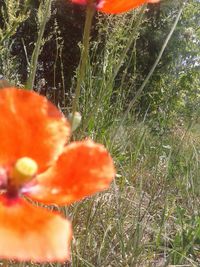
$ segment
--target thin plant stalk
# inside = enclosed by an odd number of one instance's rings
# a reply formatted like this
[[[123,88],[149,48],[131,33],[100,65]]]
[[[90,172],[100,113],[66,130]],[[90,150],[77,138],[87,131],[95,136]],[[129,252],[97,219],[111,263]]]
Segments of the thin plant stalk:
[[[75,91],[75,97],[72,104],[72,125],[73,123],[74,115],[77,109],[79,104],[79,100],[82,82],[83,82],[88,59],[89,49],[90,34],[91,30],[92,22],[95,11],[93,3],[93,0],[89,0],[88,2],[86,16],[85,24],[84,28],[83,39],[83,44],[81,54],[81,56],[78,69],[77,83]]]
[[[33,88],[36,74],[38,59],[40,52],[41,47],[42,45],[42,41],[46,25],[50,16],[51,12],[51,4],[52,0],[47,0],[45,3],[44,7],[44,11],[42,13],[42,20],[40,24],[40,28],[39,30],[38,37],[32,56],[30,66],[30,72],[25,88],[29,90],[30,90]],[[43,3],[40,4],[43,5]]]

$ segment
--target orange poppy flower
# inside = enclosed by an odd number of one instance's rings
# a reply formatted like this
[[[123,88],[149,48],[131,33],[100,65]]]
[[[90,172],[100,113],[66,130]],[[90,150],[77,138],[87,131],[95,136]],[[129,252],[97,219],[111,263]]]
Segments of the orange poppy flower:
[[[33,92],[11,88],[0,89],[0,212],[0,258],[16,259],[22,261],[30,260],[39,262],[52,261],[62,261],[71,259],[69,250],[72,233],[70,222],[56,213],[35,205],[31,199],[47,204],[56,204],[65,205],[107,188],[114,177],[115,172],[112,159],[104,147],[89,140],[76,142],[66,145],[70,135],[70,128],[69,124],[56,107],[45,98]]]
[[[98,1],[94,1],[96,4],[97,2],[96,6],[97,10],[107,13],[114,14],[125,12],[135,8],[143,4],[148,3],[156,3],[160,1],[161,0],[100,0]],[[86,0],[72,0],[73,3],[82,4],[87,4],[88,1]]]

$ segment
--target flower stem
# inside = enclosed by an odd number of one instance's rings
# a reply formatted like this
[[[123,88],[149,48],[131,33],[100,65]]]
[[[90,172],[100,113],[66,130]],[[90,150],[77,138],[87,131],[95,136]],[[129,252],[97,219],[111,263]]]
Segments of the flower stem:
[[[51,4],[52,0],[49,0],[45,2],[41,2],[40,7],[42,10],[42,12],[41,17],[37,18],[39,19],[39,29],[38,38],[36,42],[34,50],[32,54],[30,66],[30,73],[28,78],[26,84],[25,88],[29,90],[33,89],[36,74],[38,59],[39,55],[40,55],[43,38],[44,33],[46,25],[50,17],[51,13]]]
[[[89,0],[88,2],[86,16],[85,24],[84,28],[83,39],[83,44],[81,52],[81,56],[78,68],[77,83],[75,91],[75,97],[72,104],[72,123],[73,125],[74,115],[79,104],[79,100],[82,82],[83,82],[88,58],[89,50],[90,33],[92,24],[93,17],[95,12],[94,3],[93,5],[93,0]]]

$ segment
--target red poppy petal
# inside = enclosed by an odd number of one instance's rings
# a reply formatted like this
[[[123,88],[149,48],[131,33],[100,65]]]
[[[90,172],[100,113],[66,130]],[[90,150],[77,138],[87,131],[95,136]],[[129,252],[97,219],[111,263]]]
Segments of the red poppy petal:
[[[82,5],[86,5],[87,4],[87,0],[71,0],[72,2],[73,3]]]
[[[61,114],[58,109],[45,98],[33,92],[11,88],[8,88],[0,90],[0,150],[2,153],[0,155],[0,165],[4,165],[13,164],[19,157],[29,157],[35,160],[39,166],[39,171],[43,170],[54,160],[61,154],[63,148],[67,138],[70,134],[69,125],[68,123]]]
[[[0,245],[0,258],[13,259],[21,261],[26,261],[30,260],[39,262],[52,261],[64,261],[70,259],[70,253],[69,251],[71,238],[72,234],[70,222],[62,218],[56,214],[39,207],[34,206],[22,199],[10,200],[1,196],[0,201],[0,236],[1,240]]]
[[[155,3],[160,1],[158,0],[101,0],[98,5],[97,8],[101,11],[107,13],[113,13],[113,14],[125,12],[135,8],[143,4],[148,3]]]
[[[104,147],[89,140],[81,142],[74,142],[67,146],[65,151],[59,158],[56,164],[49,169],[44,173],[37,176],[38,184],[31,188],[31,191],[29,195],[33,199],[47,203],[68,204],[107,188],[111,182],[115,174],[114,166],[112,159]]]

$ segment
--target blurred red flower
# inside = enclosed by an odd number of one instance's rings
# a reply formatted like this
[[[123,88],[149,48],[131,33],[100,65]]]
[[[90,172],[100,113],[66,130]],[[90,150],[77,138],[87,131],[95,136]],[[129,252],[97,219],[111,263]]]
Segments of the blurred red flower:
[[[0,89],[0,210],[0,258],[16,259],[22,261],[30,260],[39,262],[50,261],[62,261],[70,259],[70,253],[69,248],[72,235],[71,226],[70,222],[56,213],[36,205],[30,200],[35,200],[45,204],[56,204],[63,205],[68,204],[107,188],[114,177],[115,173],[113,162],[109,154],[103,146],[95,143],[91,140],[76,142],[66,145],[70,135],[70,127],[68,122],[61,114],[58,109],[45,98],[33,92],[12,88]]]
[[[160,1],[161,0],[101,0],[97,1],[94,1],[94,3],[98,3],[96,5],[97,10],[99,10],[106,13],[115,14],[125,12],[135,8],[143,4],[148,3],[156,3]],[[82,4],[87,4],[88,2],[88,0],[72,0],[73,3]]]

